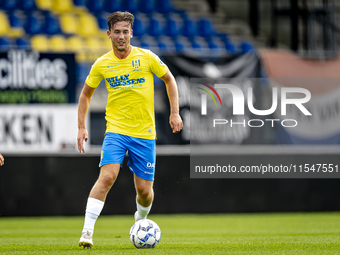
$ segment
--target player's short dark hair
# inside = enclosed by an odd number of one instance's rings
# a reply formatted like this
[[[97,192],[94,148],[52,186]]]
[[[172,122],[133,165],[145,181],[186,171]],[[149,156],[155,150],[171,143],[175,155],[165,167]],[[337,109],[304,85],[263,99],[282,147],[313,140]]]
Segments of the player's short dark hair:
[[[134,15],[128,12],[122,12],[118,11],[111,14],[107,17],[107,24],[109,28],[110,31],[112,27],[114,27],[115,22],[125,21],[130,23],[132,29],[133,24],[134,20]]]

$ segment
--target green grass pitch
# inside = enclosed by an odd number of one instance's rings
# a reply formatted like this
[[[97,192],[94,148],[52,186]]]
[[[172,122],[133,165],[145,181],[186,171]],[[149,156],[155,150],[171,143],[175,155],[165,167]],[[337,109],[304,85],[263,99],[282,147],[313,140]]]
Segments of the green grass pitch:
[[[166,215],[150,215],[150,219],[154,220],[161,227],[162,235],[160,244],[154,249],[136,249],[129,241],[129,231],[133,223],[133,216],[101,216],[97,221],[94,236],[94,245],[92,249],[83,249],[78,247],[78,241],[81,233],[83,222],[83,217],[43,217],[19,218],[0,217],[0,254],[158,254],[271,254],[340,254],[340,213],[284,213],[246,214],[204,214]]]

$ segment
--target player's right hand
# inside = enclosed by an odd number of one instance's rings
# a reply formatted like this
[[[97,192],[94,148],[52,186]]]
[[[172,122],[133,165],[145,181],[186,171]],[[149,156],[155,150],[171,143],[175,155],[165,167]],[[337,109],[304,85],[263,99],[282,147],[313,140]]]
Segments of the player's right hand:
[[[78,132],[77,142],[78,146],[78,151],[81,153],[85,153],[84,143],[84,139],[86,143],[88,139],[88,133],[86,129],[87,128],[82,128],[84,129],[79,129]]]
[[[4,163],[4,158],[0,153],[0,165],[1,167]]]
[[[183,127],[183,123],[181,118],[179,114],[178,113],[176,114],[171,114],[169,120],[170,125],[173,131],[173,133],[177,133],[181,131]]]

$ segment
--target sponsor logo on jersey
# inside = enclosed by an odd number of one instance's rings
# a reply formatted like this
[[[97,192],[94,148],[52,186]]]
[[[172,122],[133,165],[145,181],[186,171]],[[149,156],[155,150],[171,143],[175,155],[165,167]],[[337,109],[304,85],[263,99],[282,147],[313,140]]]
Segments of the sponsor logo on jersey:
[[[155,168],[155,163],[152,163],[148,162],[147,165],[148,168]]]
[[[145,83],[145,77],[143,77],[135,79],[129,79],[129,75],[131,74],[123,74],[125,75],[116,76],[108,78],[106,78],[106,80],[110,85],[110,87],[114,88],[122,86],[133,85],[144,83]]]
[[[122,69],[120,68],[116,69],[111,69],[103,72],[106,73],[119,71]]]
[[[121,64],[117,64],[113,65],[108,65],[107,68],[116,67],[120,65]]]
[[[139,69],[140,67],[140,60],[138,59],[136,60],[132,60],[132,65],[135,69]]]

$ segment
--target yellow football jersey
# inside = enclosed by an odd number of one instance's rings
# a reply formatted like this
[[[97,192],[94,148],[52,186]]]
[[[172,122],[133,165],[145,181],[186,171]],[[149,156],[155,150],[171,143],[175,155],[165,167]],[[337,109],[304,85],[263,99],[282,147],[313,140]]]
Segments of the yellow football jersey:
[[[159,57],[150,51],[131,46],[131,51],[125,59],[120,59],[115,56],[113,50],[107,53],[96,60],[86,80],[87,85],[93,88],[97,87],[102,79],[105,79],[108,95],[106,110],[106,132],[113,132],[138,138],[149,139],[156,139],[154,108],[154,86],[153,73],[158,77],[165,75],[168,69],[166,65],[159,59]]]

